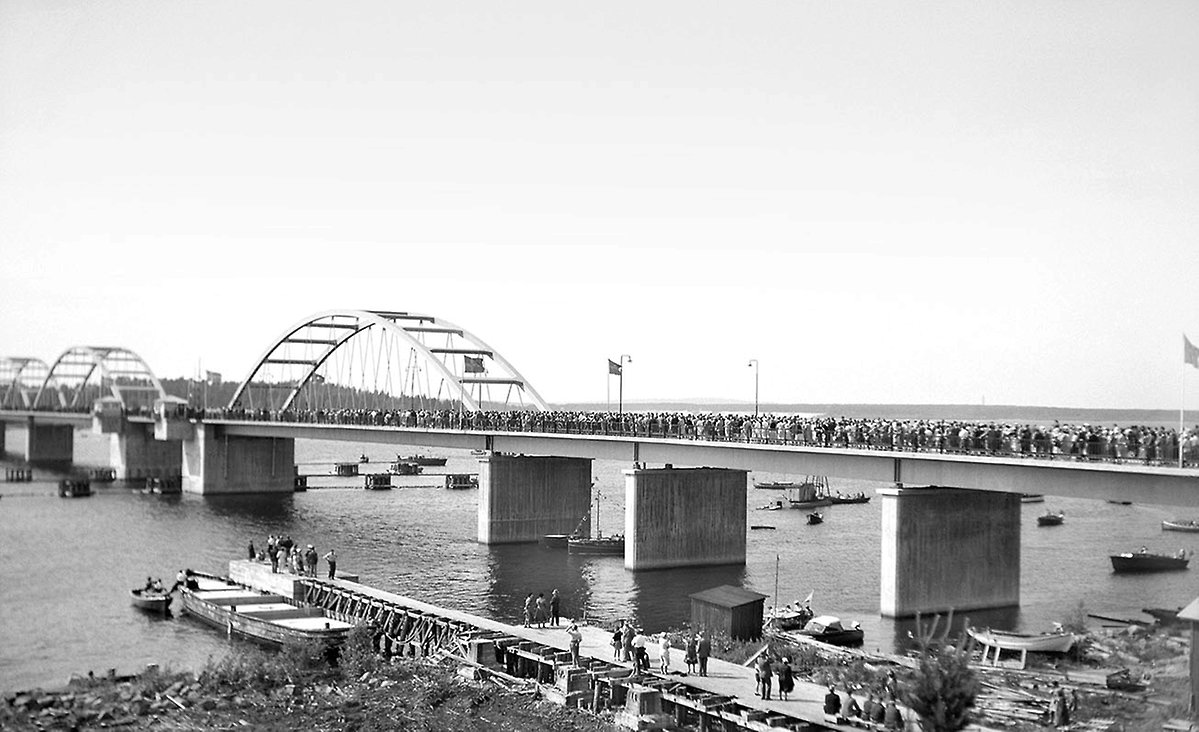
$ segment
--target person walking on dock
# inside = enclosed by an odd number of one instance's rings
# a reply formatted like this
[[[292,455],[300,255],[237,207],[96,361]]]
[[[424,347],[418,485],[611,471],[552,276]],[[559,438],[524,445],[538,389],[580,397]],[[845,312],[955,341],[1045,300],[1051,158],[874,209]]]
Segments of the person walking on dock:
[[[560,623],[560,598],[557,588],[553,588],[549,602],[550,618],[550,624],[555,627],[558,627]]]
[[[778,665],[776,671],[778,682],[778,688],[780,699],[786,701],[789,699],[789,695],[794,688],[794,674],[793,670],[789,664],[789,659],[784,657]]]
[[[710,640],[704,632],[700,631],[698,635],[697,648],[697,652],[696,656],[698,661],[699,676],[707,676],[707,665],[711,650],[711,645]]]
[[[324,556],[328,569],[328,579],[335,579],[337,559],[336,553],[334,549],[330,549]]]

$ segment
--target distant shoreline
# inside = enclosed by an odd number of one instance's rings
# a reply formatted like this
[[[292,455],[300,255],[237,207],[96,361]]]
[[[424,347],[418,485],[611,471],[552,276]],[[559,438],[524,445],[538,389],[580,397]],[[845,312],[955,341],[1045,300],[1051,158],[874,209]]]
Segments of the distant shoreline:
[[[1072,424],[1123,425],[1136,424],[1178,426],[1178,410],[1055,407],[1010,405],[899,404],[764,403],[758,406],[758,412],[782,414],[787,413],[816,414],[854,418],[912,419],[1010,422],[1048,424],[1055,421]],[[753,403],[726,402],[677,401],[624,402],[626,411],[637,411],[753,413]],[[553,409],[588,411],[604,411],[610,408],[607,403],[576,402],[550,405]],[[1199,424],[1199,409],[1187,412],[1187,425]]]

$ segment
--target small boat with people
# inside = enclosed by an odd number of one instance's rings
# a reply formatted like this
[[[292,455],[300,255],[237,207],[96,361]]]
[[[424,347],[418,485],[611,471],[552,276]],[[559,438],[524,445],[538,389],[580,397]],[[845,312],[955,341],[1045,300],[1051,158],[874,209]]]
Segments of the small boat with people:
[[[1037,517],[1037,526],[1058,526],[1063,524],[1064,520],[1064,511],[1059,510],[1056,514],[1048,511],[1044,514]]]
[[[827,477],[823,476],[812,475],[807,477],[805,481],[797,486],[788,493],[788,501],[792,509],[811,509],[832,505],[832,500],[829,493]]]
[[[815,616],[809,605],[798,603],[794,605],[789,604],[782,608],[771,608],[766,614],[764,621],[764,628],[783,631],[800,630]]]
[[[814,525],[823,523],[824,517],[822,513],[818,512],[812,512],[806,515],[806,520],[809,525]]]
[[[1138,551],[1109,555],[1114,573],[1145,573],[1152,572],[1186,570],[1188,565],[1190,554],[1184,549],[1173,555],[1163,555],[1149,552],[1143,545]]]
[[[316,642],[328,648],[343,643],[353,624],[329,617],[323,608],[296,605],[277,594],[263,593],[215,576],[190,571],[181,590],[183,613],[233,635],[237,635],[270,645],[280,646],[294,642]]]
[[[838,617],[829,615],[815,616],[807,622],[801,630],[795,631],[797,635],[831,645],[849,647],[862,645],[865,634],[856,620],[847,628]]]
[[[1199,532],[1199,523],[1194,520],[1186,520],[1177,519],[1173,520],[1163,520],[1160,525],[1163,531]]]
[[[987,647],[1005,650],[1016,650],[1029,652],[1060,653],[1068,652],[1076,640],[1075,635],[1057,626],[1053,632],[1036,634],[1023,634],[986,628],[978,628],[970,627],[966,629],[967,634],[977,642]]]
[[[397,455],[396,462],[405,463],[411,463],[419,466],[428,467],[440,467],[445,466],[448,458],[444,457],[415,454],[413,455]]]
[[[165,614],[169,612],[169,607],[173,599],[171,594],[167,592],[160,586],[156,587],[148,587],[130,589],[130,598],[132,606],[140,610],[153,613]]]

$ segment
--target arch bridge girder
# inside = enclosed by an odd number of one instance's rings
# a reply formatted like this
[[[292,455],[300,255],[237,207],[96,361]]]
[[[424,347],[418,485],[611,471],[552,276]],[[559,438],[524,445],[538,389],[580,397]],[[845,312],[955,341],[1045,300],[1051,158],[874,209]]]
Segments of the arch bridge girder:
[[[0,360],[0,409],[31,409],[38,389],[49,370],[49,366],[39,358],[31,357],[7,357]]]
[[[80,403],[88,397],[88,385],[98,373],[99,383],[96,388],[97,398],[107,393],[118,400],[124,410],[151,408],[154,400],[168,396],[159,380],[144,360],[130,349],[112,346],[75,346],[64,351],[49,368],[32,401],[33,408],[75,411],[90,409],[92,405]],[[56,404],[51,404],[51,394]]]
[[[276,388],[287,395],[277,404],[271,402],[269,407],[282,411],[292,408],[306,388],[312,389],[326,382],[326,374],[340,353],[353,352],[357,338],[378,336],[380,340],[393,339],[388,346],[379,345],[373,385],[360,386],[359,390],[380,392],[380,368],[397,370],[401,375],[399,393],[375,398],[416,399],[417,376],[433,376],[440,380],[436,394],[423,394],[422,398],[452,398],[470,411],[481,410],[491,386],[507,387],[510,398],[513,388],[536,409],[547,410],[548,405],[522,375],[493,348],[460,327],[431,315],[407,312],[334,309],[315,314],[296,323],[264,350],[230,400],[228,408],[253,407],[253,388]],[[289,370],[295,377],[272,381],[274,370]],[[409,356],[407,366],[397,366],[392,360]],[[366,377],[366,364],[358,365],[360,377]],[[430,343],[429,338],[441,338],[445,343]],[[490,375],[493,367],[502,372],[496,376]],[[388,390],[395,387],[384,377]]]

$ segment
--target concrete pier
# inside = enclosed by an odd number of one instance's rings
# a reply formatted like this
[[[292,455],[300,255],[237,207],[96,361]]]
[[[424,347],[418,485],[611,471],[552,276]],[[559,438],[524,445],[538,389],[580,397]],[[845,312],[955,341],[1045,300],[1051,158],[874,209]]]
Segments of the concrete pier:
[[[585,534],[590,533],[591,459],[547,456],[518,456],[494,453],[480,459],[478,523],[478,542],[486,544],[525,543],[538,541],[546,534],[568,534],[576,529]]]
[[[295,450],[294,439],[283,438],[230,436],[220,425],[197,425],[192,438],[183,442],[182,459],[183,491],[207,495],[245,493],[290,493],[294,491],[294,474]]]
[[[110,464],[116,471],[116,477],[120,480],[140,479],[152,477],[170,477],[180,475],[182,467],[182,446],[180,441],[161,441],[154,439],[154,425],[141,423],[128,423],[123,430],[110,436]]]
[[[887,617],[908,617],[923,613],[1016,606],[1020,602],[1020,495],[947,488],[892,488],[878,490],[882,498],[882,527],[880,612]]]
[[[31,464],[65,466],[73,463],[73,447],[74,429],[71,425],[51,424],[36,424],[31,417],[27,423],[24,456],[24,460]]]
[[[746,560],[747,471],[718,468],[667,468],[661,469],[633,469],[624,471],[626,478],[625,567],[632,570],[731,564],[744,564]]]

